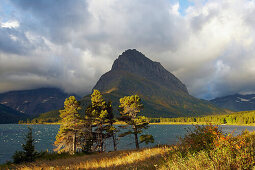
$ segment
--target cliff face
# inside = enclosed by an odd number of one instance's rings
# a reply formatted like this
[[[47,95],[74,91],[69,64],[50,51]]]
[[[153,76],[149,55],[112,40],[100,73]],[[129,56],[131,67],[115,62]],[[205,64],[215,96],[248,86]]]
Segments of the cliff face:
[[[226,112],[222,109],[218,108],[206,101],[197,99],[189,94],[185,85],[177,78],[163,67],[160,63],[152,61],[137,50],[126,50],[115,60],[110,71],[101,76],[93,89],[97,89],[103,93],[105,98],[112,101],[116,112],[119,104],[119,98],[129,95],[137,94],[141,97],[144,107],[143,114],[150,117],[169,117],[192,116],[211,114],[217,113],[217,114]],[[85,96],[81,101],[82,105],[85,106],[90,100],[90,96]]]
[[[99,80],[94,89],[98,89],[102,91],[105,91],[110,90],[108,86],[108,85],[111,81],[115,81],[117,77],[122,76],[121,73],[125,72],[133,74],[136,76],[140,76],[140,77],[151,81],[156,82],[161,85],[176,91],[180,91],[188,94],[188,91],[186,87],[181,81],[168,71],[158,62],[154,62],[146,57],[141,53],[134,49],[132,50],[128,50],[122,53],[114,62],[111,70],[102,76]]]

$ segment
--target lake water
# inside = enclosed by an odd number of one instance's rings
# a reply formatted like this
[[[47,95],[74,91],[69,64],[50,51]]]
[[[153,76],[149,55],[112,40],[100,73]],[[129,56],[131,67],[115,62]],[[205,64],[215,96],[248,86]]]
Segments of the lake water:
[[[12,156],[16,150],[22,150],[21,144],[23,144],[25,136],[28,130],[27,125],[11,124],[0,124],[0,164],[4,163],[9,160],[12,160]],[[192,125],[150,125],[150,128],[145,131],[145,133],[149,133],[153,135],[155,140],[155,143],[148,146],[153,146],[159,144],[173,144],[178,141],[179,137],[183,137],[186,133],[188,128],[192,128]],[[35,147],[37,151],[46,150],[52,151],[54,147],[53,144],[55,140],[55,137],[59,129],[59,125],[31,125],[33,132],[33,137],[35,140]],[[118,142],[118,150],[125,149],[130,149],[135,148],[133,136],[129,135],[129,136],[122,138]],[[235,130],[234,134],[238,134],[242,132],[242,131],[246,129],[250,131],[255,130],[255,127],[247,126],[229,126],[221,126],[223,131],[227,133],[231,133],[234,129]],[[107,145],[108,150],[113,150],[110,141]],[[141,147],[145,147],[147,145],[141,145]]]

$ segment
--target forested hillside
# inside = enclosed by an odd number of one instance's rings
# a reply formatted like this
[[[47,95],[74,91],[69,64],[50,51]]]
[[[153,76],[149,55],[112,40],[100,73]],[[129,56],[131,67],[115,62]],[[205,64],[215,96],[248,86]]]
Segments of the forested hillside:
[[[171,118],[150,118],[150,122],[161,123],[165,122],[184,123],[207,123],[220,124],[239,125],[243,125],[245,124],[250,125],[255,124],[255,111],[243,111],[241,112],[237,112],[229,114],[219,115],[214,115],[195,117],[189,117]]]

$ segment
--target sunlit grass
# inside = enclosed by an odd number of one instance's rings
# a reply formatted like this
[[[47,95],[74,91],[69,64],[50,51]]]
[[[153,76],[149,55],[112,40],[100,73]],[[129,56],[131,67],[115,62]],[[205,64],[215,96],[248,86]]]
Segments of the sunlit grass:
[[[143,150],[120,151],[107,153],[87,155],[83,156],[76,156],[69,158],[65,159],[61,159],[50,161],[40,160],[42,161],[37,161],[33,163],[29,163],[17,166],[14,168],[21,169],[127,169],[139,167],[143,169],[155,169],[159,164],[162,160],[165,155],[170,151],[170,147],[166,146],[161,147],[141,149]]]

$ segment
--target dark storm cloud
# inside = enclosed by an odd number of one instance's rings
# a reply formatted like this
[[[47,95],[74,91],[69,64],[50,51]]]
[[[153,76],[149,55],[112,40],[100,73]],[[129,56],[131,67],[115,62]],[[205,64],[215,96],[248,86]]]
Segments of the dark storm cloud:
[[[77,0],[53,0],[55,1],[49,0],[41,0],[37,1],[25,0],[14,0],[10,1],[18,8],[17,9],[21,10],[21,13],[25,13],[24,18],[25,22],[27,17],[30,18],[35,19],[37,23],[36,30],[32,30],[36,32],[37,31],[45,36],[48,36],[52,42],[63,44],[61,43],[70,43],[72,40],[72,36],[77,32],[75,31],[80,31],[85,28],[86,20],[88,16],[87,7],[86,1]],[[32,27],[33,23],[26,23]]]
[[[255,33],[254,29],[255,23],[251,16],[255,13],[255,1],[229,0],[224,1],[218,0],[194,0],[191,6],[186,9],[185,14],[180,14],[178,1],[158,0],[76,0],[39,0],[35,1],[27,0],[11,0],[0,7],[0,91],[48,86],[56,86],[71,92],[82,94],[88,93],[102,74],[109,70],[114,59],[125,50],[129,48],[136,48],[153,60],[161,62],[165,68],[172,72],[186,84],[191,94],[203,98],[208,98],[241,92],[255,92],[254,66],[255,62],[254,57]]]

